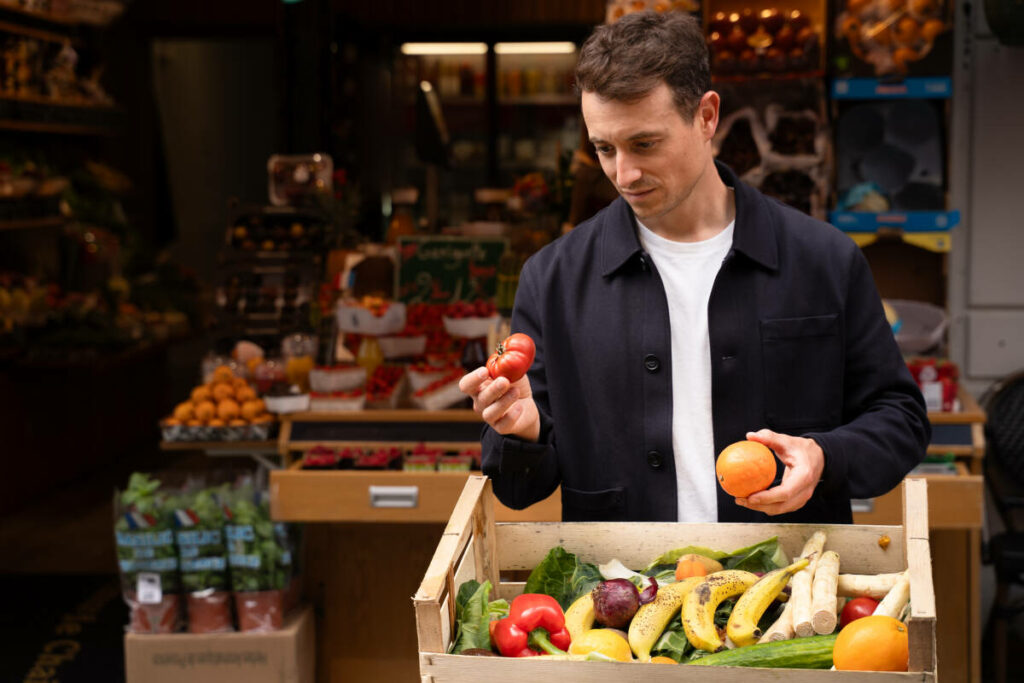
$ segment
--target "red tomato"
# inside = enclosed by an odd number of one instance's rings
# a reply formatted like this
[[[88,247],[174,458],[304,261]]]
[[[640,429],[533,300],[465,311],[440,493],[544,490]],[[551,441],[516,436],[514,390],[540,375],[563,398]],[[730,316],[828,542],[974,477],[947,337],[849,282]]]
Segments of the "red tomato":
[[[486,364],[491,378],[506,377],[510,382],[514,382],[524,376],[533,362],[535,355],[535,345],[533,341],[528,335],[521,333],[514,333],[498,345],[495,353],[491,355]]]
[[[840,630],[851,622],[866,616],[871,616],[880,602],[870,597],[857,597],[848,601],[842,610],[839,622]]]

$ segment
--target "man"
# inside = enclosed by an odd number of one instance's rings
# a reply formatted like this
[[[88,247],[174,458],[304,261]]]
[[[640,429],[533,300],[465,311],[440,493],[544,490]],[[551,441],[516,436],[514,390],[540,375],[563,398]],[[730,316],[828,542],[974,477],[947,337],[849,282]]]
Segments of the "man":
[[[931,434],[923,401],[898,351],[866,262],[858,248],[838,230],[764,196],[713,159],[711,142],[718,122],[719,96],[711,90],[707,51],[698,22],[684,14],[644,12],[596,29],[582,48],[576,74],[585,122],[604,170],[621,195],[611,205],[529,259],[521,273],[511,328],[535,339],[538,356],[527,377],[511,384],[479,367],[459,383],[485,421],[482,464],[501,502],[523,509],[561,487],[564,520],[780,521],[831,523],[851,522],[850,498],[877,496],[893,488],[922,457]],[[725,446],[748,437],[772,448],[784,468],[780,484],[741,500],[730,497],[715,484],[714,459]]]

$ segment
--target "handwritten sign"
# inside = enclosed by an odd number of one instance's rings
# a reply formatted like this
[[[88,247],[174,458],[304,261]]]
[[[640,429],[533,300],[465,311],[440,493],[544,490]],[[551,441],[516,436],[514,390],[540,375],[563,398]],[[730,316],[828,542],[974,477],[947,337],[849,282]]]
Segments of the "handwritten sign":
[[[407,303],[447,303],[493,299],[497,291],[497,276],[499,262],[509,243],[506,238],[482,238],[430,236],[426,237],[399,237],[399,266],[396,272],[396,290],[398,300]]]

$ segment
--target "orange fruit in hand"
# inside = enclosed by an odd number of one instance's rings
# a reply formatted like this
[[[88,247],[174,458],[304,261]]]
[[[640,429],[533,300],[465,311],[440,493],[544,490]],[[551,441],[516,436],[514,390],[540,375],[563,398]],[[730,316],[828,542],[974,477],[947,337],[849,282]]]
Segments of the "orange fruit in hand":
[[[716,462],[716,473],[719,484],[726,493],[737,498],[743,498],[769,487],[775,478],[776,470],[775,457],[767,447],[757,442],[745,440],[727,446],[720,454]]]
[[[836,670],[885,671],[907,671],[909,654],[908,630],[905,624],[892,617],[880,615],[872,615],[855,620],[841,630],[835,642],[833,652],[833,659]]]

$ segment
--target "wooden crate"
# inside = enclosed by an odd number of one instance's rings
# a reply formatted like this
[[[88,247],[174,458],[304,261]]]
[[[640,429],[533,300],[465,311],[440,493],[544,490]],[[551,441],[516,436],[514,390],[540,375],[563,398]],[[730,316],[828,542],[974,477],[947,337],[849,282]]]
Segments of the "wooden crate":
[[[921,479],[904,481],[904,526],[771,524],[586,523],[496,523],[491,482],[483,476],[469,478],[413,601],[416,613],[421,678],[424,683],[468,682],[519,683],[524,680],[621,681],[667,681],[743,682],[764,681],[861,683],[871,681],[935,681],[935,613],[927,519],[927,482]],[[636,663],[549,661],[538,658],[475,657],[445,654],[455,630],[455,597],[460,585],[467,580],[490,581],[497,597],[510,599],[522,592],[524,583],[502,580],[502,572],[533,569],[553,546],[561,546],[588,562],[603,563],[616,557],[629,567],[643,567],[663,551],[692,544],[726,550],[744,547],[776,534],[789,556],[798,555],[806,539],[819,527],[828,530],[827,548],[840,552],[842,572],[869,574],[900,571],[909,567],[911,574],[911,612],[908,622],[910,645],[909,673],[840,672],[815,670],[658,666]],[[886,549],[877,542],[884,535],[892,539]]]

